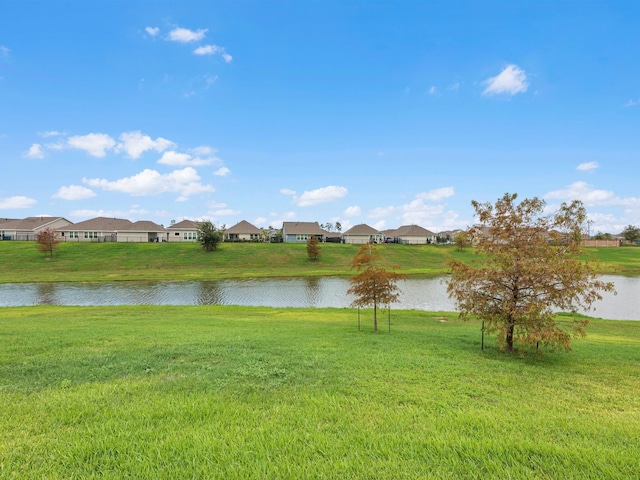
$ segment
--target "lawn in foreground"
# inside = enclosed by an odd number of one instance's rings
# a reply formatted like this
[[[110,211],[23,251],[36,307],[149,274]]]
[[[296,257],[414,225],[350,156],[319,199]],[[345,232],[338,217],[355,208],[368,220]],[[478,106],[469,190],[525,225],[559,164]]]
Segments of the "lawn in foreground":
[[[478,323],[461,323],[451,314],[406,311],[392,312],[392,332],[372,334],[370,320],[359,333],[354,310],[215,307],[48,307],[0,308],[0,478],[222,478],[226,479],[269,478],[563,478],[633,478],[640,469],[640,334],[637,322],[593,321],[586,339],[575,340],[574,352],[521,358],[505,355],[491,346],[481,352]]]

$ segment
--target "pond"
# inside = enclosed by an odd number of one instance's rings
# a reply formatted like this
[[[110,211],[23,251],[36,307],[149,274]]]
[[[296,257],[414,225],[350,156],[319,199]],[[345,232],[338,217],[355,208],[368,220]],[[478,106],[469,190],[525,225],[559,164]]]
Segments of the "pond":
[[[61,283],[26,283],[0,284],[0,306],[63,305],[94,306],[139,305],[229,305],[283,307],[329,307],[344,308],[349,306],[353,298],[346,294],[349,284],[348,279],[336,277],[318,277],[314,278],[286,278],[230,279],[209,281],[153,282],[106,282],[84,283],[77,282]],[[411,278],[398,283],[401,290],[400,301],[391,306],[395,309],[411,309],[431,311],[455,311],[454,304],[448,297],[442,278],[417,279]],[[589,314],[596,317],[624,320],[640,320],[640,277],[604,276],[603,281],[614,281],[618,295],[607,294]]]

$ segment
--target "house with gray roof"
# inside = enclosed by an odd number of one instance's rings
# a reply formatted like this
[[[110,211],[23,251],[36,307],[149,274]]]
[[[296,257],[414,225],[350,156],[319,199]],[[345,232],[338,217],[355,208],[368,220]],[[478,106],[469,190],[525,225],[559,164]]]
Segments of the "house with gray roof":
[[[169,233],[167,229],[151,221],[138,221],[116,230],[116,241],[119,242],[131,243],[150,242],[166,242],[168,239]]]
[[[50,217],[41,216],[37,217],[29,217],[22,219],[6,219],[3,221],[0,220],[0,238],[7,240],[35,240],[38,233],[47,229],[52,229],[57,230],[62,227],[72,224],[70,221],[62,217]]]
[[[181,221],[173,224],[167,228],[168,234],[168,242],[196,242],[198,238],[199,227],[197,222],[192,220],[185,219]]]
[[[381,243],[384,241],[384,234],[366,224],[359,224],[351,228],[342,234],[343,243],[354,244]]]
[[[436,233],[417,225],[404,225],[394,231],[395,242],[403,244],[436,244]]]
[[[329,233],[328,231],[321,228],[317,222],[283,222],[282,233],[284,243],[306,243],[314,235],[320,242],[324,242],[325,238]]]
[[[235,225],[225,230],[224,237],[224,241],[230,242],[247,241],[252,241],[254,242],[263,240],[264,236],[262,230],[245,220],[243,220]]]
[[[90,242],[94,242],[117,241],[117,234],[118,230],[126,229],[132,225],[132,222],[126,219],[122,219],[106,217],[98,217],[80,222],[57,229],[60,234],[63,241]]]

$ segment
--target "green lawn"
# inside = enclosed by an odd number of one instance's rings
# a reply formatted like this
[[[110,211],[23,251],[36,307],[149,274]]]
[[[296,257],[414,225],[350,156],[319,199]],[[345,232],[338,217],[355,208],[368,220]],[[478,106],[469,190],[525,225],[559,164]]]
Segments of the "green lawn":
[[[0,283],[17,282],[131,280],[177,280],[279,276],[303,276],[352,275],[349,264],[360,246],[336,244],[322,244],[321,259],[315,262],[308,259],[305,244],[278,244],[224,243],[215,252],[207,253],[197,244],[158,243],[62,243],[51,260],[38,251],[34,242],[6,242],[0,242]],[[460,252],[455,246],[439,246],[383,245],[379,248],[386,267],[399,266],[399,272],[411,275],[440,275],[447,272],[450,258],[468,261],[475,257],[472,248]],[[585,258],[602,261],[603,272],[640,275],[640,248],[593,248],[586,251]]]
[[[392,312],[392,332],[373,334],[369,317],[358,333],[356,311],[344,309],[284,309],[221,307],[40,307],[0,308],[0,478],[90,479],[94,478],[357,479],[475,478],[480,479],[635,479],[640,469],[640,334],[637,322],[593,320],[586,339],[576,339],[573,353],[546,353],[542,356],[509,357],[492,346],[481,352],[479,324],[459,322],[452,314],[405,311]]]

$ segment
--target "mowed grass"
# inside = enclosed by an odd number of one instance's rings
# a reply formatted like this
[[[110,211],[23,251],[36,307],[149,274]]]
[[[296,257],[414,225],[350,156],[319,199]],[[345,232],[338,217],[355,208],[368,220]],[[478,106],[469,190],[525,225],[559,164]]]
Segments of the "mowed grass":
[[[636,479],[640,468],[640,331],[637,322],[593,320],[587,338],[574,341],[574,352],[516,357],[499,352],[490,340],[485,351],[480,351],[480,330],[477,322],[462,323],[452,314],[393,310],[391,333],[372,334],[370,312],[363,312],[363,331],[357,331],[357,312],[349,309],[280,309],[236,307],[40,307],[0,308],[0,478],[90,479],[94,478],[363,479],[465,478],[470,479]]]
[[[0,257],[2,264],[0,271],[0,282],[90,281],[113,280],[177,280],[279,276],[304,276],[351,275],[350,262],[361,246],[338,244],[322,244],[320,261],[309,261],[306,251],[306,244],[224,243],[215,252],[205,252],[199,244],[193,243],[61,243],[51,260],[37,250],[35,242],[6,242],[0,242]],[[408,274],[437,275],[446,272],[449,258],[470,259],[474,256],[470,249],[462,252],[451,246],[429,246],[381,245],[383,266],[389,267],[398,266],[400,271]]]
[[[204,252],[198,243],[61,243],[52,260],[37,250],[35,242],[0,242],[0,283],[17,282],[132,280],[181,280],[256,277],[351,275],[350,262],[359,249],[358,245],[322,244],[320,261],[309,261],[305,244],[222,243],[216,252]],[[447,273],[449,260],[454,259],[468,262],[476,257],[471,247],[461,251],[454,246],[406,245],[379,245],[383,266],[390,268],[396,266],[399,272],[410,275],[436,276]],[[603,273],[640,275],[640,248],[590,248],[585,251],[584,259],[600,261]]]

